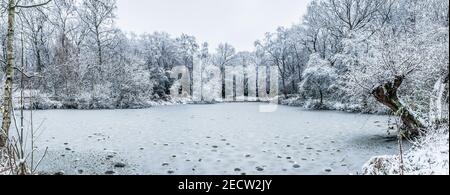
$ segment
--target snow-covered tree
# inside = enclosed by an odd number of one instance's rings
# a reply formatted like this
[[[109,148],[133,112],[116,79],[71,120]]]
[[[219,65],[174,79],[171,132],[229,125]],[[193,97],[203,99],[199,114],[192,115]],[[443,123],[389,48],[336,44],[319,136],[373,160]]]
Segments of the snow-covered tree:
[[[224,44],[219,44],[218,48],[216,48],[216,52],[213,56],[213,64],[214,64],[220,68],[221,75],[222,89],[222,97],[225,98],[225,67],[228,66],[232,65],[236,52],[235,48],[231,45],[227,43],[222,43]]]
[[[323,106],[324,100],[328,95],[332,94],[335,90],[335,85],[337,77],[336,70],[332,67],[328,61],[321,58],[319,54],[312,54],[305,70],[303,73],[303,77],[304,79],[302,83],[300,83],[300,90],[305,96],[315,98],[320,100],[320,106]]]
[[[428,106],[421,108],[422,104],[428,104],[429,101],[424,101],[420,99],[429,97],[434,85],[439,78],[447,76],[440,73],[444,67],[449,63],[444,61],[448,58],[448,35],[448,27],[439,25],[430,24],[431,20],[424,13],[429,12],[424,2],[398,1],[392,7],[393,11],[385,24],[368,39],[360,39],[365,36],[363,33],[358,34],[354,34],[354,38],[346,41],[347,47],[353,47],[353,58],[345,60],[351,64],[349,76],[354,83],[352,86],[365,90],[374,96],[376,100],[389,108],[401,118],[406,128],[410,134],[418,134],[424,129],[425,125],[418,117],[415,111],[426,113],[428,112],[422,108],[428,109]],[[401,97],[404,93],[406,97],[402,101]],[[433,81],[428,83],[428,78]],[[429,91],[424,93],[422,90]],[[411,93],[415,95],[406,95]]]
[[[180,51],[182,56],[183,65],[187,67],[189,71],[190,75],[191,79],[193,77],[192,72],[193,74],[193,61],[194,55],[198,52],[199,46],[196,41],[195,37],[184,34],[183,34],[178,38],[176,40],[180,47]],[[193,84],[192,79],[189,80],[191,81],[190,86],[191,95],[192,95],[192,88]]]

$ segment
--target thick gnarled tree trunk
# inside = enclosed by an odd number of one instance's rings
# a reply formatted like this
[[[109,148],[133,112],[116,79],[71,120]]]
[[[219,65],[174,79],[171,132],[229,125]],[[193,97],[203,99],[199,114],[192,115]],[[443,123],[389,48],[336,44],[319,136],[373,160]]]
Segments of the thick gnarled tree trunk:
[[[409,135],[407,136],[416,136],[423,132],[424,128],[423,124],[415,118],[415,117],[399,100],[397,92],[404,80],[404,76],[396,76],[393,82],[387,82],[375,88],[372,93],[377,100],[378,101],[389,108],[394,112],[397,113]]]
[[[0,134],[0,149],[6,146],[9,131],[11,123],[12,105],[12,90],[13,86],[14,68],[14,34],[15,12],[15,0],[9,0],[8,7],[8,21],[7,44],[7,60],[6,75],[6,79],[4,87],[4,99],[2,107],[3,107],[3,112],[2,131]]]

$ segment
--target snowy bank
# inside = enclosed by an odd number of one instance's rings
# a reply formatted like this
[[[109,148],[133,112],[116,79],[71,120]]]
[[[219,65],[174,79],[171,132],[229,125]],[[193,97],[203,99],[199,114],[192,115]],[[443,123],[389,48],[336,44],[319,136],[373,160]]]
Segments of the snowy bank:
[[[99,96],[94,98],[89,94],[83,94],[79,96],[71,98],[67,97],[58,97],[43,93],[36,90],[25,90],[23,96],[23,101],[25,109],[28,110],[31,108],[38,110],[63,109],[78,109],[82,110],[103,109],[142,109],[157,106],[180,105],[189,104],[193,103],[192,98],[177,98],[155,99],[144,97],[130,99],[118,101],[105,95]],[[13,95],[13,104],[15,109],[19,109],[21,104],[21,96],[20,92],[15,92]]]
[[[448,126],[437,131],[431,132],[425,137],[419,140],[412,149],[407,152],[404,156],[403,170],[405,175],[449,175],[449,135]],[[363,166],[363,173],[366,175],[397,175],[401,174],[400,169],[400,160],[399,156],[377,156],[379,157],[374,157],[367,163]]]
[[[287,98],[280,97],[280,104],[283,105],[299,107],[306,109],[313,110],[330,110],[347,112],[352,113],[378,114],[388,114],[389,112],[385,107],[381,106],[375,102],[371,101],[367,102],[366,105],[359,103],[344,103],[340,101],[332,100],[326,100],[321,105],[319,100],[311,99],[307,99],[297,95],[294,95]]]

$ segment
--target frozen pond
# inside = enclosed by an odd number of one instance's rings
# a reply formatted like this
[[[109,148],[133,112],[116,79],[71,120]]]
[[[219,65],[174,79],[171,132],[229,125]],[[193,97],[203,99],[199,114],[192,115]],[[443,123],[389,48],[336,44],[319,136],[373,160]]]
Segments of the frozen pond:
[[[354,114],[325,111],[306,111],[299,108],[282,106],[274,113],[258,113],[258,103],[229,103],[231,104],[166,106],[140,110],[102,110],[94,111],[60,110],[38,111],[34,112],[35,126],[43,121],[42,132],[37,141],[41,152],[48,146],[49,152],[39,169],[42,172],[52,174],[61,170],[66,174],[182,174],[214,175],[219,174],[277,175],[290,174],[296,175],[325,174],[357,174],[363,165],[372,155],[397,154],[397,144],[387,139],[388,117],[384,116]]]

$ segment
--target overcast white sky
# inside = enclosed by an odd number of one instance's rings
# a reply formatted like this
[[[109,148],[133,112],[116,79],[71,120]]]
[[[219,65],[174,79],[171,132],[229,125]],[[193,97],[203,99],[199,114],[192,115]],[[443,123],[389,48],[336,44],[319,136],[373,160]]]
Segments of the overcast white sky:
[[[183,33],[196,36],[198,42],[207,41],[210,45],[210,49],[214,49],[219,43],[226,42],[235,46],[238,51],[253,50],[253,43],[264,36],[265,32],[270,32],[275,31],[278,26],[288,26],[300,22],[301,18],[306,11],[307,4],[311,0],[118,0],[118,18],[117,25],[122,29],[128,32],[132,31],[139,34],[144,32],[165,31],[169,33],[173,36],[177,36]]]

